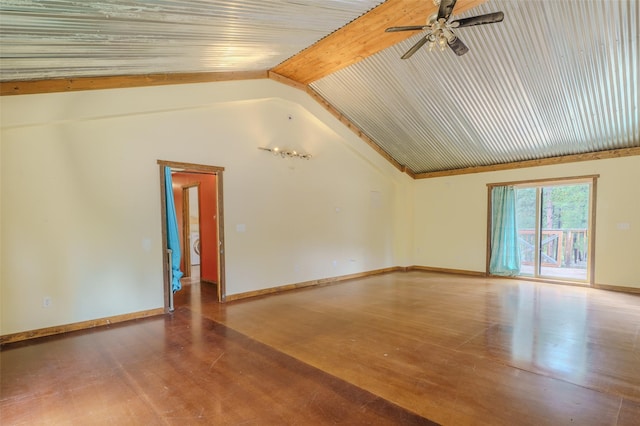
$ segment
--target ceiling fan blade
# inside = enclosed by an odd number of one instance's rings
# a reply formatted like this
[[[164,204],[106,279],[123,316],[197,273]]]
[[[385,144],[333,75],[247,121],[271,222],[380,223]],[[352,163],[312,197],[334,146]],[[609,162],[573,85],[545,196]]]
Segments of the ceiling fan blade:
[[[407,59],[409,58],[421,48],[428,40],[431,33],[430,33],[423,37],[410,49],[400,58],[402,59]]]
[[[503,21],[504,17],[504,12],[497,12],[465,18],[457,20],[451,22],[451,24],[454,28],[458,28],[471,26],[495,23]],[[456,22],[459,25],[455,26]]]
[[[459,38],[455,37],[452,41],[448,42],[449,47],[453,50],[456,55],[461,56],[465,54],[470,50],[468,48]]]
[[[446,22],[449,18],[453,10],[457,0],[441,0],[438,12],[437,18],[438,22],[441,18],[444,18]]]
[[[391,32],[410,31],[417,31],[426,29],[427,27],[423,25],[416,25],[414,26],[404,26],[390,27],[385,30],[385,32]]]

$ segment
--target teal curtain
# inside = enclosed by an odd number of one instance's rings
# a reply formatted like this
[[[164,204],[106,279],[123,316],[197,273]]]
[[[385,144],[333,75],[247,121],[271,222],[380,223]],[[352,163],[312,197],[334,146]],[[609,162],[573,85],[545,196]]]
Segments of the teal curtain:
[[[490,267],[489,269],[491,274],[505,276],[514,276],[519,275],[520,269],[520,254],[516,218],[516,201],[515,190],[513,186],[499,186],[493,188],[491,193],[492,207],[492,222]]]
[[[165,166],[165,184],[166,206],[167,232],[167,247],[172,251],[171,255],[172,267],[172,281],[171,285],[174,293],[181,289],[181,284],[180,279],[184,273],[180,270],[181,254],[179,236],[179,232],[173,192],[171,169]]]

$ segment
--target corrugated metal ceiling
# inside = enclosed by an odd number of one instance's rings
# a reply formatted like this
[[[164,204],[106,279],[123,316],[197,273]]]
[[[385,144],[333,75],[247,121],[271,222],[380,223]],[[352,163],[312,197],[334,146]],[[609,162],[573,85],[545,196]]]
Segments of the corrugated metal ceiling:
[[[378,0],[310,0],[302,2],[293,0],[181,0],[135,1],[1,0],[0,11],[1,77],[3,81],[82,76],[96,76],[182,72],[219,72],[268,70],[383,2]]]
[[[421,34],[310,84],[312,88],[355,124],[394,159],[416,173],[456,169],[612,149],[640,146],[638,64],[640,7],[637,0],[493,0],[456,17],[464,17],[501,10],[506,14],[502,23],[458,29],[458,33],[471,51],[460,58],[448,50],[444,52],[421,50],[407,61],[399,57],[417,41]],[[128,1],[2,0],[0,7],[0,79],[6,81],[91,76],[193,72],[257,71],[270,69],[383,2],[379,1],[323,0]]]
[[[471,50],[460,58],[447,49],[443,52],[422,50],[407,61],[398,58],[418,40],[419,35],[314,83],[310,86],[359,127],[397,161],[417,173],[473,167],[620,148],[640,146],[638,99],[640,88],[638,81],[638,2],[634,0],[511,1],[492,0],[460,16],[465,17],[502,10],[506,15],[503,23],[458,29],[457,33]]]

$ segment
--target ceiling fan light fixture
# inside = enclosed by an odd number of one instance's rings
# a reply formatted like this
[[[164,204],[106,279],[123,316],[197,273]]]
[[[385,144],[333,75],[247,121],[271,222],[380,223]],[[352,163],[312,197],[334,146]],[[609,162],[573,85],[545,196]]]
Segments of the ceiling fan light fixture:
[[[459,19],[450,21],[451,15],[456,4],[457,0],[433,0],[434,4],[438,7],[438,11],[427,18],[426,25],[396,26],[387,28],[384,32],[415,31],[427,31],[427,35],[420,38],[405,54],[401,56],[401,59],[408,59],[426,44],[429,51],[432,51],[437,43],[441,51],[446,49],[447,45],[458,57],[468,53],[469,49],[451,30],[470,26],[490,24],[501,22],[504,18],[504,12],[496,12]]]

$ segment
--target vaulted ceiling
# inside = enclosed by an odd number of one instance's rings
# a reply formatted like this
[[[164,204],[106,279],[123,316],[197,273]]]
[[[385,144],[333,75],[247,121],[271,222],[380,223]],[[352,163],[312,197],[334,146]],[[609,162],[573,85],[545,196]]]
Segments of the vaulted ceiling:
[[[291,0],[175,0],[139,1],[3,0],[0,4],[0,74],[3,95],[80,89],[270,77],[307,91],[397,167],[417,177],[615,156],[640,154],[639,34],[640,10],[637,0],[457,0],[452,17],[456,19],[503,10],[504,22],[457,29],[456,33],[469,48],[469,53],[458,57],[451,49],[429,51],[425,46],[406,61],[399,58],[424,36],[424,32],[385,33],[384,28],[401,25],[424,25],[428,16],[439,10],[432,0],[308,0],[303,2]]]

